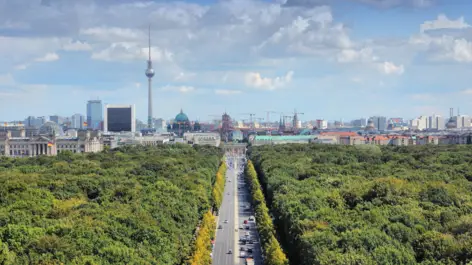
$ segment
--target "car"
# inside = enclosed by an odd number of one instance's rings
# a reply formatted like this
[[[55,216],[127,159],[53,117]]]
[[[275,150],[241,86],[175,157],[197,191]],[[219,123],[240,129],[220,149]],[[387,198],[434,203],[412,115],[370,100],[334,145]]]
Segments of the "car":
[[[245,226],[245,229],[248,230],[251,228],[249,226]]]
[[[250,216],[248,220],[250,221],[254,221],[255,219],[255,217],[254,216]]]
[[[224,223],[228,223],[228,220],[224,220]]]
[[[223,228],[221,224],[218,226],[218,229],[222,229]]]
[[[247,251],[249,253],[253,253],[253,249],[252,248],[248,248]]]
[[[228,254],[232,254],[232,250],[230,248],[228,251]]]
[[[242,223],[247,224],[248,222],[248,220],[244,220],[244,222]]]
[[[239,229],[243,229],[245,228],[241,225],[240,227],[239,225]]]
[[[247,231],[245,234],[246,237],[249,237],[250,235],[249,231],[248,233]]]

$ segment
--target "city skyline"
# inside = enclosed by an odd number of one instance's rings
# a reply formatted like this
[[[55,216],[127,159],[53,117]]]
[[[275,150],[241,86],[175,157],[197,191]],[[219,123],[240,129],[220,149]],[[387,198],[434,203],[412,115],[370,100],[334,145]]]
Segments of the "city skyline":
[[[354,1],[340,0],[326,6],[327,1],[293,1],[274,3],[263,1],[233,1],[151,2],[121,1],[117,3],[90,0],[70,6],[59,0],[23,2],[5,2],[0,5],[0,57],[7,59],[0,61],[0,120],[22,120],[28,116],[85,114],[85,101],[98,97],[106,104],[136,104],[136,118],[146,122],[148,94],[143,66],[148,57],[148,33],[153,35],[151,50],[155,73],[153,100],[154,118],[173,118],[182,107],[192,120],[211,120],[210,115],[221,115],[225,110],[236,119],[244,118],[239,113],[252,112],[265,119],[265,111],[287,112],[294,108],[306,114],[299,119],[349,120],[378,115],[411,119],[419,116],[437,114],[447,118],[449,107],[460,108],[462,114],[471,114],[472,85],[470,81],[472,57],[472,17],[467,17],[463,10],[470,10],[472,2],[463,0],[451,1]]]

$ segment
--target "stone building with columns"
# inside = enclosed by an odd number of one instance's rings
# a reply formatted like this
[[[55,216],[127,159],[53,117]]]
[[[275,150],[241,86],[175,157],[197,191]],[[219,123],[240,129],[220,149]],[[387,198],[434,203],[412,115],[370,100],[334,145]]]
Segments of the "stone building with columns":
[[[0,156],[17,157],[31,157],[41,155],[55,155],[66,150],[74,153],[93,152],[98,152],[103,150],[103,143],[100,131],[79,131],[76,137],[71,137],[65,136],[59,126],[52,122],[47,122],[41,127],[39,136],[26,137],[24,129],[19,131],[19,136],[12,137],[12,131],[0,131]]]

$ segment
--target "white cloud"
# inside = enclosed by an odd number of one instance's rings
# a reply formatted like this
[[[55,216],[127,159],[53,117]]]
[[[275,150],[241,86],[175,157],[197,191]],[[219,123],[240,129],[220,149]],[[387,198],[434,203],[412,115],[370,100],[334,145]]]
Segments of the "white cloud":
[[[166,87],[162,87],[161,90],[166,91],[171,91],[183,93],[188,93],[196,91],[195,87],[191,86],[164,86]]]
[[[379,70],[385,74],[389,75],[393,74],[402,75],[404,72],[404,66],[402,65],[395,65],[394,63],[390,62],[385,62],[379,65]]]
[[[445,15],[439,15],[437,19],[433,21],[425,21],[420,27],[420,34],[415,35],[410,38],[409,43],[425,52],[429,59],[436,61],[453,61],[463,63],[468,63],[472,62],[472,42],[468,40],[468,38],[466,30],[472,27],[467,23],[466,23],[463,17],[453,20],[448,19]],[[440,35],[436,34],[431,34],[436,30],[448,30]],[[455,30],[454,33],[449,30]]]
[[[15,66],[14,69],[17,70],[24,70],[28,68],[29,66],[29,64],[22,64]]]
[[[97,52],[94,52],[90,58],[97,60],[110,61],[119,61],[142,60],[146,60],[148,57],[148,48],[143,47],[139,47],[137,44],[129,42],[123,42],[119,43],[112,43],[109,47]],[[172,53],[166,50],[162,50],[157,47],[151,47],[152,61],[172,61],[173,57]]]
[[[462,90],[461,93],[464,94],[468,95],[472,95],[472,88],[470,88],[468,89]]]
[[[6,74],[0,75],[0,86],[12,86],[16,83],[12,75],[8,73],[9,74]]]
[[[262,77],[260,73],[256,72],[251,72],[246,74],[246,80],[245,78],[246,84],[247,86],[265,90],[274,90],[278,88],[284,87],[284,86],[292,81],[292,78],[294,73],[293,71],[289,71],[286,75],[280,77],[270,78],[266,77]]]
[[[57,53],[51,52],[53,53],[48,53],[45,55],[41,57],[36,58],[35,61],[38,62],[50,62],[59,60],[60,57],[59,56]]]
[[[215,94],[222,95],[233,95],[240,94],[243,92],[239,90],[233,90],[221,89],[217,89],[213,92],[215,92]]]
[[[145,39],[145,35],[140,32],[133,29],[126,28],[110,27],[105,27],[96,27],[84,29],[80,30],[80,34],[83,35],[89,36],[96,40],[121,41],[130,41],[142,39]]]
[[[89,44],[85,42],[77,41],[75,42],[71,41],[63,46],[63,49],[66,51],[88,51],[92,50],[92,46]]]
[[[434,37],[424,34],[422,35],[415,36],[410,39],[410,43],[418,46],[423,48],[427,53],[432,60],[441,61],[454,61],[458,62],[467,63],[472,62],[472,43],[464,38],[458,38],[451,36],[444,35],[440,37]]]
[[[463,29],[471,27],[470,25],[465,22],[464,17],[460,17],[456,20],[452,20],[448,19],[446,15],[442,14],[439,14],[436,20],[428,21],[426,21],[420,25],[420,32],[424,33],[424,32],[433,30],[444,29]]]
[[[345,49],[340,52],[337,57],[338,62],[344,63],[357,62],[370,62],[375,61],[379,58],[373,55],[373,52],[371,48],[364,48],[360,50],[349,49]]]

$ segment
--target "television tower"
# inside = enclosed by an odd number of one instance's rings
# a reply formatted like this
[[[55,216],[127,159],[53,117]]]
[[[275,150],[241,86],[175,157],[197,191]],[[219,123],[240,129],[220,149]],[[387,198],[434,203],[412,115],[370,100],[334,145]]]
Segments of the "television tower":
[[[152,78],[155,74],[154,70],[152,66],[151,55],[151,43],[150,28],[150,24],[149,26],[148,36],[149,46],[149,57],[147,63],[147,68],[145,72],[146,77],[147,75],[148,81],[148,128],[153,128],[153,124],[152,119],[153,119],[152,110]]]

